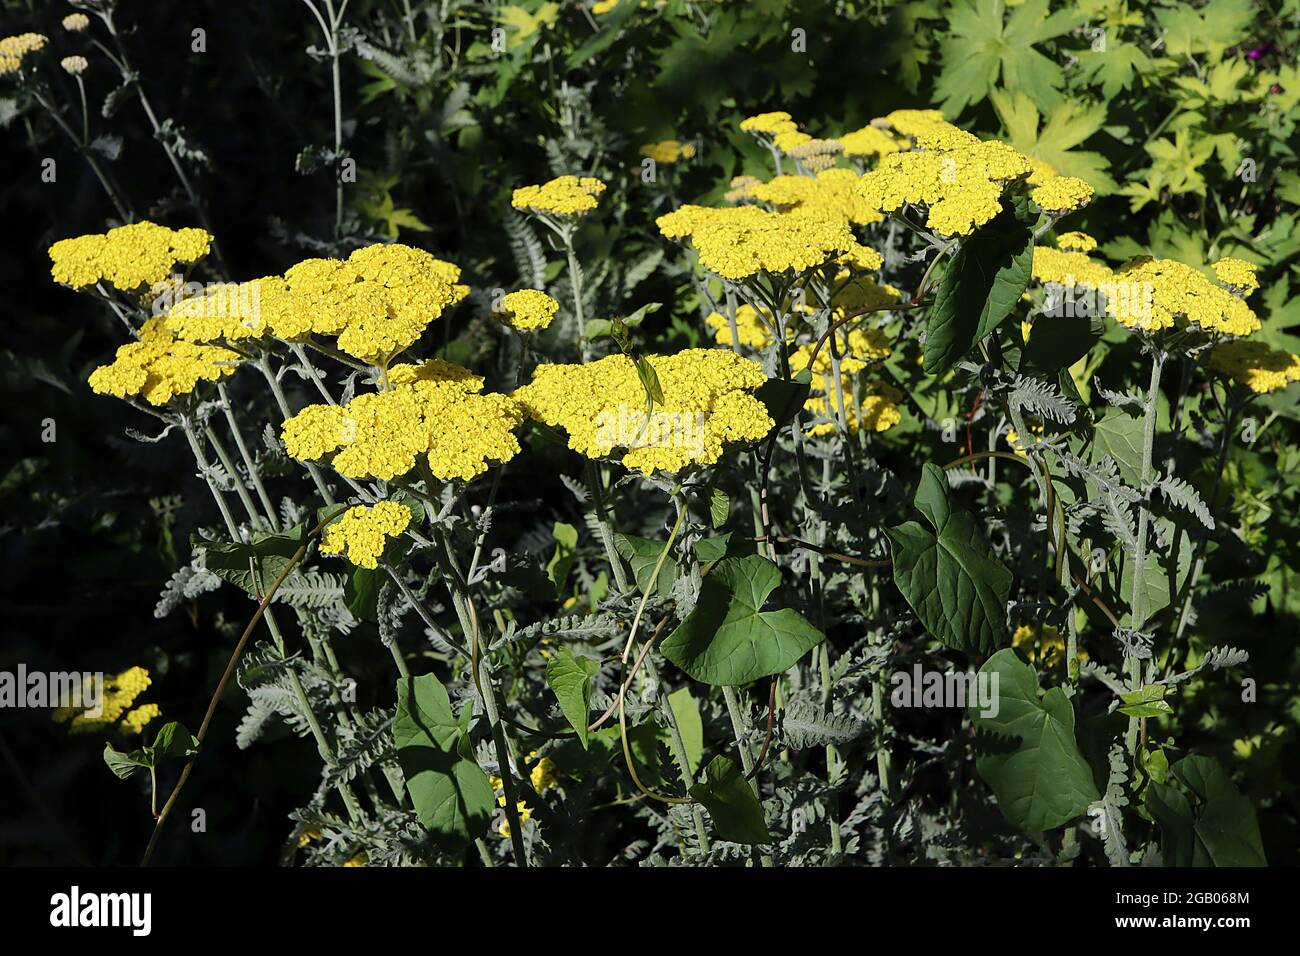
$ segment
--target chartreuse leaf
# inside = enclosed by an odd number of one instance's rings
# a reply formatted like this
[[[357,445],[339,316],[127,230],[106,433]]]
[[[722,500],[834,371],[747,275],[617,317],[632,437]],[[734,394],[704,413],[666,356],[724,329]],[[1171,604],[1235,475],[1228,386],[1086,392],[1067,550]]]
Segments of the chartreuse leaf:
[[[1159,826],[1163,861],[1166,866],[1267,866],[1254,807],[1249,799],[1239,792],[1221,766],[1210,757],[1189,755],[1174,763],[1170,769],[1173,780],[1167,783],[1152,781],[1144,793],[1144,805]]]
[[[553,535],[556,547],[554,552],[546,567],[546,572],[555,587],[557,595],[562,594],[566,585],[569,574],[576,559],[578,532],[574,526],[561,522],[555,522],[553,529]]]
[[[1173,712],[1172,708],[1165,698],[1168,688],[1163,684],[1151,684],[1127,693],[1121,696],[1122,706],[1118,707],[1119,712],[1131,717],[1154,717]]]
[[[1000,810],[1015,825],[1030,833],[1056,828],[1084,814],[1089,805],[1100,798],[1088,763],[1081,753],[1075,737],[1075,715],[1072,704],[1058,686],[1040,696],[1036,671],[1008,648],[993,654],[980,670],[980,679],[997,682],[994,692],[998,713],[989,717],[977,706],[970,707],[970,716],[977,731],[991,736],[980,739],[985,752],[976,758],[977,773],[992,787]]]
[[[546,675],[547,683],[556,697],[562,712],[575,731],[584,749],[588,748],[588,724],[591,696],[591,681],[599,670],[599,661],[588,657],[575,655],[566,648],[562,648],[548,661]]]
[[[690,795],[708,810],[718,836],[723,840],[746,844],[766,844],[772,841],[765,823],[761,804],[750,785],[734,762],[728,757],[717,755],[705,768],[703,780],[690,788]]]
[[[737,685],[785,671],[825,637],[794,609],[761,610],[769,595],[780,584],[780,571],[774,563],[758,555],[723,558],[703,580],[695,608],[661,645],[662,654],[694,679],[710,684]]]
[[[187,758],[198,751],[198,740],[179,722],[168,722],[158,731],[153,744],[128,752],[117,751],[110,743],[106,743],[103,758],[107,766],[121,779],[126,779],[139,770],[156,768],[160,759],[167,757]]]
[[[947,478],[942,468],[927,462],[915,496],[915,504],[932,526],[933,532],[916,521],[885,529],[893,545],[893,574],[895,583],[928,632],[947,646],[970,653],[990,654],[1006,641],[1005,608],[1013,576],[997,559],[972,515],[953,505]]]
[[[474,759],[468,736],[454,717],[447,692],[435,675],[401,679],[397,685],[397,710],[393,725],[393,738],[402,772],[418,818],[440,845],[457,846],[486,833],[494,805],[494,795],[486,775]]]
[[[677,723],[692,776],[697,772],[703,753],[703,726],[698,704],[687,687],[683,687],[669,694],[669,704]]]
[[[1029,283],[1033,256],[1033,236],[1030,228],[1010,207],[1004,210],[962,242],[946,263],[936,291],[935,301],[927,316],[923,360],[924,371],[930,375],[946,372],[1010,314]]]

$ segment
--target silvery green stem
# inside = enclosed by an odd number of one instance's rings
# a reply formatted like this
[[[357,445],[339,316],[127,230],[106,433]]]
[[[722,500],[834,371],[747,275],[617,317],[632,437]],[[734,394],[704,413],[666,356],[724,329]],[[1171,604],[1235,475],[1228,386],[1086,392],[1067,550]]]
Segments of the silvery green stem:
[[[238,424],[224,383],[218,383],[218,389],[221,405],[229,426],[234,441],[273,530],[279,531],[279,524],[276,512],[259,473],[254,459],[245,442]]]

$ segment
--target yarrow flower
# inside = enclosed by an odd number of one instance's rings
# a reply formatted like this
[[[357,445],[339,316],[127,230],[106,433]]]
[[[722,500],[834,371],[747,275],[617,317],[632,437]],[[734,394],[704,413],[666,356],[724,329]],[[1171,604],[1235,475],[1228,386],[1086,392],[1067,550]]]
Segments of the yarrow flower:
[[[649,356],[645,360],[655,373],[662,396],[647,413],[647,390],[632,359],[615,354],[584,365],[544,365],[535,370],[532,381],[512,394],[534,419],[568,432],[570,448],[593,460],[609,457],[617,447],[627,449],[622,464],[647,474],[658,470],[674,473],[693,465],[707,465],[716,462],[728,444],[759,440],[774,426],[765,406],[751,393],[767,379],[760,365],[724,349],[691,349],[669,356]]]
[[[389,389],[359,396],[344,405],[312,405],[285,421],[281,433],[288,453],[299,461],[328,461],[335,470],[346,477],[391,479],[408,473],[422,456],[433,475],[442,480],[469,480],[486,471],[490,462],[507,462],[521,450],[513,430],[523,422],[523,410],[509,396],[481,393],[483,379],[458,366],[435,359],[421,365],[401,365],[388,370]]]
[[[1243,300],[1212,282],[1198,269],[1177,261],[1143,256],[1131,260],[1115,272],[1116,281],[1141,290],[1141,308],[1127,307],[1121,299],[1109,298],[1107,311],[1124,325],[1149,331],[1192,327],[1202,332],[1241,336],[1249,335],[1260,328],[1260,320]]]
[[[768,310],[759,311],[749,304],[742,304],[737,307],[735,317],[738,344],[760,351],[766,349],[776,338],[775,325]],[[715,311],[707,315],[705,320],[708,327],[715,331],[715,340],[719,345],[732,346],[731,324],[726,316]],[[793,329],[787,326],[786,333],[787,340],[793,336]]]
[[[1216,345],[1210,354],[1209,366],[1258,394],[1265,394],[1280,390],[1295,382],[1300,381],[1300,356],[1288,352],[1272,349],[1263,342],[1242,340],[1231,340]]]
[[[48,41],[44,35],[30,32],[1,38],[0,40],[0,76],[14,74],[20,72],[24,65],[24,61],[27,56],[44,48]]]
[[[355,505],[325,528],[320,549],[324,554],[341,555],[353,564],[365,568],[374,569],[388,542],[405,532],[411,521],[411,511],[400,502],[380,501],[373,506]]]
[[[89,61],[83,56],[76,55],[63,58],[60,62],[61,68],[67,73],[71,75],[77,76],[83,73],[89,67]]]
[[[512,197],[512,207],[562,217],[578,217],[594,210],[597,206],[599,197],[607,188],[603,182],[595,178],[566,175],[549,181],[545,184],[525,186],[514,190]]]
[[[165,282],[178,263],[192,264],[207,256],[213,238],[206,231],[196,228],[169,229],[146,220],[115,228],[103,234],[91,234],[56,242],[49,249],[54,281],[75,289],[83,289],[104,282],[125,293],[143,293]]]
[[[734,281],[765,273],[803,273],[853,249],[856,242],[846,220],[818,209],[785,213],[771,212],[752,206],[714,208],[686,205],[655,220],[661,233],[671,239],[690,240],[705,267],[720,276]]]
[[[906,144],[884,129],[875,125],[869,125],[858,130],[841,135],[838,139],[842,146],[844,154],[848,156],[884,156],[904,149]]]
[[[526,289],[505,295],[502,302],[502,315],[505,321],[514,328],[527,332],[546,330],[559,310],[559,304],[554,298],[538,290]]]
[[[797,131],[797,125],[793,120],[790,113],[783,111],[774,111],[751,116],[741,121],[739,127],[742,131],[771,138],[782,134]]]
[[[1061,215],[1081,209],[1091,201],[1094,191],[1088,183],[1075,177],[1065,176],[1055,176],[1048,179],[1042,184],[1030,189],[1030,199],[1046,212],[1053,215]]]
[[[1031,276],[1040,283],[1051,283],[1063,286],[1084,286],[1099,288],[1115,281],[1115,275],[1108,266],[1090,257],[1083,251],[1065,251],[1061,248],[1034,246]]]
[[[1060,250],[1068,252],[1088,253],[1096,249],[1097,243],[1094,238],[1082,232],[1075,231],[1064,233],[1057,237],[1056,246]]]
[[[753,185],[747,192],[747,197],[769,204],[782,212],[797,211],[809,212],[842,219],[850,224],[863,225],[878,222],[883,218],[878,210],[865,201],[857,187],[860,177],[854,171],[847,169],[827,169],[814,176],[778,175],[768,182]]]
[[[1040,661],[1046,667],[1057,667],[1064,658],[1066,653],[1066,642],[1056,627],[1049,625],[1041,625],[1041,634],[1032,626],[1023,624],[1017,627],[1012,637],[1012,647],[1021,652],[1031,662]],[[1085,651],[1078,651],[1078,660],[1085,661],[1089,658]]]
[[[101,685],[96,677],[96,687],[80,687],[80,705],[58,708],[52,715],[54,720],[61,723],[70,722],[69,729],[72,733],[92,732],[108,728],[117,723],[136,700],[151,684],[150,674],[144,667],[134,666],[118,674],[104,676]],[[133,718],[131,724],[122,728],[129,733],[136,733],[135,727],[143,728],[150,718],[145,713]],[[97,698],[99,706],[92,708],[84,705]]]
[[[93,392],[124,398],[141,397],[151,405],[162,406],[179,396],[190,394],[201,381],[218,381],[234,373],[242,355],[219,346],[201,345],[176,339],[159,316],[149,320],[141,327],[139,340],[119,347],[113,362],[93,371],[88,380]]]
[[[1227,257],[1212,264],[1211,267],[1219,281],[1236,293],[1244,297],[1255,291],[1259,288],[1259,283],[1256,273],[1258,267],[1254,264],[1237,258]]]
[[[684,159],[692,159],[696,154],[696,148],[689,143],[683,144],[671,139],[645,145],[640,148],[640,155],[651,159],[661,165],[672,165]]]
[[[67,15],[63,18],[62,23],[63,28],[70,32],[83,32],[90,24],[90,19],[86,14],[78,12]]]
[[[807,434],[816,437],[833,434],[837,431],[841,393],[843,400],[846,428],[850,433],[860,431],[883,432],[902,421],[898,405],[903,399],[902,392],[884,382],[867,383],[863,396],[856,396],[853,389],[854,380],[842,371],[839,389],[837,393],[834,374],[828,373],[814,380],[814,387],[805,403],[805,409],[813,415],[813,423],[807,428]]]
[[[148,703],[130,710],[122,719],[119,728],[123,733],[130,735],[139,735],[149,723],[161,716],[161,711],[158,705],[154,703]]]

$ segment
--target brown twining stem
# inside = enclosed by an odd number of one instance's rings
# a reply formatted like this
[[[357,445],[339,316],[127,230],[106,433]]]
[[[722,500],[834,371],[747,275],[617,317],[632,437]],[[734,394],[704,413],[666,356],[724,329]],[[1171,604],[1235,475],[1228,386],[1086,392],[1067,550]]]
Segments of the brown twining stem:
[[[192,771],[221,697],[233,676],[243,652],[253,632],[279,588],[304,557],[311,543],[325,527],[345,511],[347,507],[342,507],[320,521],[304,539],[279,575],[260,600],[257,608],[235,647],[226,668],[211,697],[204,717],[195,738],[197,746],[194,753],[188,758],[180,776],[162,809],[157,815],[154,829],[141,862],[141,866],[147,866],[156,847],[162,829]]]
[[[799,538],[786,535],[768,535],[755,539],[757,543],[776,543],[791,544],[801,548],[815,551],[824,556],[843,563],[866,568],[880,568],[889,567],[892,562],[889,558],[879,559],[870,559],[848,555],[811,543]]]
[[[767,710],[767,718],[766,729],[762,747],[752,769],[746,776],[746,780],[752,780],[763,767],[774,733],[776,678],[775,674],[770,680]]]

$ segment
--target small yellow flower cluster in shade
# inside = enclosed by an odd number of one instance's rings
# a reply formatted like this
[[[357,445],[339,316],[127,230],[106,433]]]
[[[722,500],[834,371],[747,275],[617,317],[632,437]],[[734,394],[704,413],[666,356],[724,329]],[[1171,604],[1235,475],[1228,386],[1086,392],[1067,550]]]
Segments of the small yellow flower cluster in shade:
[[[460,269],[419,249],[395,243],[373,245],[356,250],[346,260],[310,259],[299,263],[284,273],[293,306],[304,321],[301,335],[309,332],[337,336],[337,348],[365,362],[381,367],[417,341],[429,323],[468,294],[468,286],[459,285]],[[275,334],[292,339],[295,329],[280,327]],[[276,316],[285,319],[284,308]]]
[[[827,169],[814,176],[780,175],[767,182],[754,185],[748,191],[748,197],[770,205],[783,212],[800,211],[838,218],[855,225],[863,225],[878,222],[883,218],[878,210],[866,202],[857,187],[860,177],[854,171],[847,169]]]
[[[84,56],[76,55],[63,58],[60,62],[60,65],[63,70],[70,75],[77,76],[81,75],[89,66],[89,62]]]
[[[106,675],[98,692],[100,706],[97,714],[91,714],[88,708],[81,706],[63,707],[54,711],[53,719],[61,723],[70,721],[69,730],[74,733],[90,732],[105,729],[117,723],[141,694],[150,687],[151,681],[148,671],[144,667],[135,666],[115,675]],[[146,705],[136,709],[145,712],[130,719],[130,724],[120,728],[129,733],[138,733],[157,713],[156,705]],[[95,688],[82,688],[82,703],[94,694]]]
[[[752,116],[745,119],[740,123],[740,129],[753,135],[771,139],[781,135],[797,132],[798,128],[790,113],[783,111],[773,111]]]
[[[1226,375],[1232,380],[1259,394],[1265,394],[1283,389],[1293,382],[1300,381],[1300,356],[1271,348],[1262,342],[1254,341],[1234,340],[1217,344],[1211,353],[1209,361],[1210,367]]]
[[[530,781],[534,789],[540,793],[558,784],[557,768],[553,760],[549,757],[542,757],[534,766],[530,774]],[[530,754],[529,759],[536,755]]]
[[[776,339],[775,325],[768,310],[759,311],[749,304],[742,304],[736,308],[736,337],[739,344],[759,351],[765,350]],[[706,316],[706,325],[715,332],[715,341],[720,345],[731,347],[733,343],[730,324],[726,315],[715,311]],[[793,329],[787,325],[786,332],[787,339],[793,338]]]
[[[1176,261],[1143,256],[1133,259],[1116,271],[1115,280],[1139,291],[1140,307],[1134,308],[1123,295],[1108,298],[1107,310],[1122,324],[1150,331],[1172,328],[1194,327],[1204,332],[1216,332],[1236,336],[1247,336],[1260,328],[1259,320],[1244,300],[1210,281],[1200,270]]]
[[[786,213],[772,212],[753,206],[714,208],[686,205],[673,212],[660,217],[656,221],[661,233],[669,239],[690,240],[705,267],[719,276],[735,281],[764,273],[803,273],[853,249],[856,243],[846,219],[817,210]]]
[[[747,175],[734,176],[730,183],[730,187],[724,195],[726,201],[732,203],[741,203],[752,198],[751,193],[753,188],[762,182],[756,177]]]
[[[1213,263],[1211,267],[1219,281],[1236,293],[1243,296],[1247,296],[1259,288],[1259,283],[1256,273],[1258,268],[1255,264],[1236,258],[1228,257]]]
[[[876,125],[869,125],[859,130],[842,135],[838,138],[846,156],[882,156],[901,151],[906,145],[886,130]]]
[[[502,300],[502,316],[509,325],[521,331],[532,332],[546,329],[551,323],[559,309],[559,304],[554,298],[538,290],[527,289],[507,294]]]
[[[855,275],[846,270],[837,274],[832,292],[832,309],[836,317],[841,317],[851,312],[859,313],[867,309],[876,309],[901,302],[903,298],[902,293],[896,288],[888,284],[880,283],[872,276],[860,274]]]
[[[556,766],[550,757],[542,757],[530,772],[530,781],[534,790],[541,793],[559,784]],[[504,784],[499,776],[489,775],[489,784],[497,795],[498,806],[505,807],[507,802],[504,792]],[[515,805],[521,825],[531,819],[534,810],[521,800]],[[507,816],[498,827],[498,833],[503,837],[509,837],[511,833],[509,820]],[[532,760],[536,755],[536,751],[528,755],[527,759]]]
[[[507,462],[521,450],[513,430],[523,422],[523,411],[513,399],[500,394],[480,394],[484,380],[465,369],[436,359],[421,364],[396,366],[388,372],[389,389],[356,397],[345,405],[311,405],[286,421],[281,432],[287,452],[300,461],[330,460],[332,467],[346,477],[390,479],[410,472],[422,455],[432,473],[441,480],[469,480],[487,471],[489,461]]]
[[[22,69],[24,57],[40,50],[47,44],[47,38],[43,35],[29,32],[0,38],[0,76],[17,73]]]
[[[1044,246],[1035,246],[1033,254],[1032,275],[1037,282],[1058,284],[1064,286],[1085,286],[1100,288],[1115,281],[1115,275],[1105,264],[1090,257],[1083,251],[1070,251]]]
[[[177,396],[189,394],[202,381],[218,381],[233,374],[242,355],[219,346],[194,344],[176,339],[166,327],[161,316],[148,319],[140,331],[140,340],[119,347],[113,363],[97,368],[89,377],[89,383],[94,393],[111,395],[121,398],[141,397],[150,404],[161,407]]]
[[[1042,184],[1030,189],[1030,199],[1047,213],[1054,215],[1062,215],[1079,210],[1091,201],[1094,191],[1088,183],[1075,177],[1057,175],[1048,179]]]
[[[843,152],[843,145],[836,139],[806,138],[796,142],[788,143],[783,152],[795,160],[799,168],[806,172],[814,173],[827,170],[834,166],[838,158]]]
[[[367,852],[363,850],[355,854],[342,864],[343,868],[361,868],[367,866],[369,861]]]
[[[1029,456],[1019,433],[1014,428],[1008,428],[1004,434],[1005,442],[1015,456],[1024,460],[1029,460]],[[1040,422],[1032,422],[1029,427],[1035,442],[1044,434],[1044,425]],[[1026,342],[1029,336],[1025,334]]]
[[[110,230],[106,233],[86,235],[53,243],[49,251],[52,264],[51,272],[55,281],[75,289],[83,289],[104,282],[125,293],[137,293],[147,291],[166,281],[177,263],[193,264],[208,254],[212,238],[205,230],[195,228],[171,229],[145,220]]]
[[[865,369],[870,363],[883,360],[892,353],[892,347],[883,331],[875,328],[855,328],[850,331],[838,330],[833,337],[834,343],[842,373],[852,375]],[[808,368],[810,359],[815,348],[815,342],[798,346],[790,356],[790,365],[792,373],[796,374]],[[831,374],[833,366],[830,341],[819,350],[811,371],[815,375]]]
[[[751,393],[767,379],[760,365],[728,350],[689,349],[670,356],[646,357],[656,375],[664,401],[656,401],[647,417],[647,391],[631,358],[616,354],[585,365],[540,365],[530,383],[513,393],[532,418],[568,432],[570,448],[591,459],[607,458],[616,448],[628,449],[622,463],[647,475],[657,470],[673,473],[691,466],[716,463],[727,444],[760,440],[774,425],[764,405]]]
[[[674,139],[670,139],[642,146],[639,154],[650,159],[661,165],[671,165],[685,159],[691,159],[697,154],[694,146],[688,143],[684,144]]]
[[[130,735],[139,735],[149,723],[161,716],[161,711],[158,705],[154,703],[147,703],[131,710],[123,717],[119,729],[124,733]]]
[[[1002,143],[977,141],[947,150],[924,150],[894,153],[884,156],[876,168],[862,177],[860,187],[864,200],[875,209],[893,213],[907,204],[927,206],[927,225],[938,233],[949,236],[968,235],[998,214],[1002,208],[1001,200],[1005,183],[1029,175],[1029,162],[1010,146]]]
[[[549,181],[545,184],[525,186],[514,190],[512,198],[512,207],[563,217],[578,217],[595,210],[599,198],[607,187],[603,182],[595,178],[566,175]]]
[[[90,24],[89,17],[83,13],[73,13],[64,17],[62,21],[62,25],[64,29],[70,32],[81,32],[88,28]]]
[[[1056,247],[1061,250],[1067,252],[1089,253],[1096,249],[1097,243],[1095,239],[1085,233],[1077,231],[1062,233],[1056,240]]]
[[[1040,651],[1042,664],[1047,667],[1057,667],[1064,658],[1067,644],[1056,627],[1044,624],[1041,628],[1041,639],[1034,626],[1020,624],[1012,635],[1012,647],[1020,651],[1031,663],[1040,660]],[[1078,654],[1079,661],[1086,661],[1088,657],[1087,653],[1080,650]]]
[[[865,395],[859,400],[854,396],[852,378],[842,372],[841,381],[846,427],[850,432],[865,431],[883,432],[902,421],[898,405],[903,397],[902,391],[882,382],[868,383]],[[815,437],[834,434],[838,427],[838,413],[840,398],[836,391],[833,374],[828,373],[821,378],[805,403],[805,408],[818,420],[807,429],[808,434]]]
[[[399,536],[408,528],[412,514],[404,504],[392,501],[380,501],[371,507],[360,505],[350,508],[325,529],[320,549],[324,554],[341,555],[354,565],[374,570],[389,540]]]

